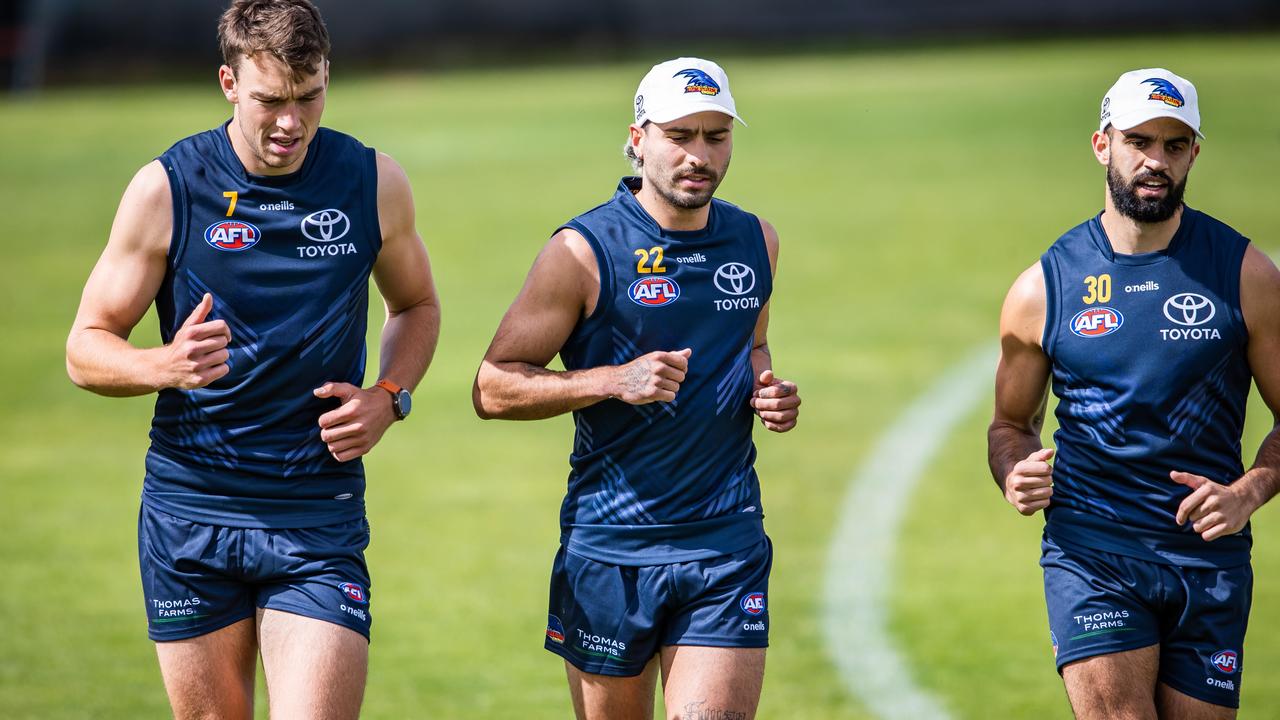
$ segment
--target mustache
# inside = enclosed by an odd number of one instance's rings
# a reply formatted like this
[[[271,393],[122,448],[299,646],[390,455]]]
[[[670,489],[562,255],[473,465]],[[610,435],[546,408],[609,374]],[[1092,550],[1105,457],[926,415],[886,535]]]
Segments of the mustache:
[[[718,173],[708,169],[701,169],[679,174],[675,178],[676,180],[689,179],[714,180],[718,177]]]
[[[1133,178],[1130,185],[1135,185],[1143,181],[1153,179],[1161,179],[1170,185],[1174,184],[1172,178],[1162,171],[1144,171]]]

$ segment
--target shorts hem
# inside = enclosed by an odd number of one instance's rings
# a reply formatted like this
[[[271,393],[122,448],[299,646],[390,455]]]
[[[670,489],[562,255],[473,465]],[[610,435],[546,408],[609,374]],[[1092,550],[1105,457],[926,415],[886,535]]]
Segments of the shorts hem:
[[[745,639],[741,640],[692,636],[683,636],[671,642],[663,642],[662,647],[675,646],[683,646],[750,649],[765,648],[769,646],[768,637],[757,640]]]
[[[1170,677],[1158,676],[1157,681],[1165,684],[1176,691],[1198,700],[1217,706],[1238,709],[1240,705],[1238,693],[1233,702],[1223,702],[1221,697],[1209,697],[1210,690],[1208,686],[1196,687],[1192,685],[1187,685]]]
[[[1103,647],[1091,648],[1061,655],[1055,661],[1057,672],[1061,675],[1063,667],[1068,664],[1098,656],[1121,653],[1148,647],[1159,644],[1159,640],[1149,640],[1139,643],[1132,643],[1111,647]]]
[[[154,642],[172,642],[194,638],[213,633],[243,620],[255,617],[253,612],[247,614],[226,616],[215,621],[197,626],[191,626],[166,632],[161,632],[154,628],[149,621],[148,638]]]
[[[287,605],[268,605],[260,606],[261,609],[288,613],[333,624],[356,632],[363,636],[367,642],[371,642],[370,632],[371,628],[364,628],[337,618],[333,614],[323,615],[313,609]]]
[[[544,644],[544,649],[561,657],[581,672],[592,674],[616,677],[634,677],[640,675],[648,664],[648,658],[644,663],[637,665],[633,663],[606,663],[581,660],[574,656],[568,649],[561,645],[547,640]]]

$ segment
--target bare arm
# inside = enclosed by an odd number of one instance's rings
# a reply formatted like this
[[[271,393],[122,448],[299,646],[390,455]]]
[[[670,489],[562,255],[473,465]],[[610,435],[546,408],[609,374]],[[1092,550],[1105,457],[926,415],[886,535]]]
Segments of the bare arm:
[[[600,294],[600,281],[594,253],[585,239],[575,231],[564,228],[550,239],[532,266],[522,289],[505,315],[482,362],[473,387],[473,403],[479,417],[528,420],[557,416],[614,397],[636,404],[673,400],[685,376],[690,350],[651,352],[623,365],[554,372],[546,368],[572,332],[579,320],[591,314]]]
[[[1180,525],[1193,520],[1193,529],[1208,541],[1240,531],[1254,512],[1280,491],[1280,272],[1268,257],[1251,245],[1247,249],[1241,268],[1241,307],[1249,336],[1247,354],[1249,365],[1260,394],[1273,416],[1273,428],[1262,442],[1252,467],[1227,487],[1200,476],[1178,471],[1171,472],[1171,479],[1193,489],[1179,506],[1175,521]]]
[[[798,410],[801,400],[795,383],[777,378],[773,373],[771,354],[767,339],[770,306],[767,302],[760,312],[754,332],[754,342],[750,356],[753,373],[753,391],[751,405],[765,427],[773,432],[786,432],[795,427],[798,421]],[[776,276],[779,247],[779,238],[775,228],[763,218],[760,222],[769,258],[771,275]]]
[[[68,375],[76,385],[106,396],[136,396],[168,387],[193,388],[206,385],[228,373],[226,346],[231,336],[224,321],[203,322],[213,300],[207,296],[179,330],[168,347],[138,348],[128,342],[129,335],[155,299],[166,272],[166,258],[172,233],[172,199],[166,172],[159,161],[152,161],[136,174],[123,195],[105,248],[86,283],[78,311],[67,341],[66,360]]]
[[[415,224],[415,211],[411,188],[404,172],[389,156],[379,153],[377,157],[378,185],[377,201],[382,243],[373,271],[373,277],[383,298],[387,316],[382,332],[379,376],[407,389],[414,389],[423,377],[434,355],[440,326],[440,307],[427,252]],[[363,389],[344,383],[329,382],[316,390],[317,396],[339,398],[341,407],[320,416],[321,436],[336,459],[345,461],[368,453],[395,420],[390,393],[378,387]]]
[[[1008,501],[1025,516],[1048,506],[1052,491],[1052,470],[1048,463],[1053,451],[1042,449],[1040,436],[1047,404],[1047,387],[1051,363],[1039,344],[1045,323],[1046,306],[1044,278],[1038,262],[1022,273],[1009,291],[1002,310],[1000,323],[1001,353],[996,375],[994,416],[988,431],[989,464],[994,479]]]

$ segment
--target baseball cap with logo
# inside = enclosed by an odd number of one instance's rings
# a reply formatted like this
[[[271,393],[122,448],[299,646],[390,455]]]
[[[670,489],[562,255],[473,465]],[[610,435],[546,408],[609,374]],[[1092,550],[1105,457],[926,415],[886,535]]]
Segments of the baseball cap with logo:
[[[635,121],[638,126],[650,121],[663,123],[703,111],[716,111],[730,116],[747,125],[737,113],[726,73],[718,64],[704,59],[685,57],[662,62],[654,66],[641,81],[634,97]]]
[[[1200,118],[1196,88],[1191,82],[1163,68],[1152,68],[1135,70],[1124,73],[1108,91],[1102,101],[1099,131],[1104,130],[1110,124],[1123,131],[1158,117],[1169,117],[1179,120],[1190,127],[1198,137],[1204,137],[1200,130]]]

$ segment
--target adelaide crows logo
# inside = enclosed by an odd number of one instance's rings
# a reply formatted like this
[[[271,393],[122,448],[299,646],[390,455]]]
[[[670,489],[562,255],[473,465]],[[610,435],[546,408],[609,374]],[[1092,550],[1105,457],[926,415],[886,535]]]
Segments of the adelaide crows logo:
[[[697,92],[709,96],[714,96],[719,94],[720,88],[718,84],[704,71],[692,68],[679,71],[671,77],[687,77],[688,81],[685,87],[685,93]]]
[[[1156,89],[1149,95],[1148,99],[1159,100],[1173,107],[1182,107],[1185,103],[1185,99],[1171,82],[1162,78],[1151,78],[1143,81],[1143,84],[1150,84]]]

